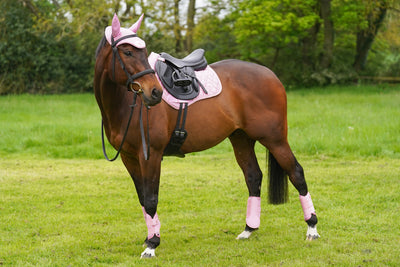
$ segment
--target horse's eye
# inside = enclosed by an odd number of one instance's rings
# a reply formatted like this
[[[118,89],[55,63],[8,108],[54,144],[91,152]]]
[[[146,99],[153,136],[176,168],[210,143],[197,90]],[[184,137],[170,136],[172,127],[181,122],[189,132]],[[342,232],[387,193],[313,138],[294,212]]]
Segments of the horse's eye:
[[[124,51],[123,53],[127,56],[131,57],[132,55],[133,57],[133,53],[130,51]]]

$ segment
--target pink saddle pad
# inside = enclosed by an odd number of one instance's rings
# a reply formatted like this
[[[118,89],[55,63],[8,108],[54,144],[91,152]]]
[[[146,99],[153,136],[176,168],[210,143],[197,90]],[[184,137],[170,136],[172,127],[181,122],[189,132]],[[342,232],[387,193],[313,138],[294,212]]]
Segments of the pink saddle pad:
[[[207,92],[207,95],[200,87],[199,89],[200,91],[198,96],[191,100],[182,100],[178,99],[173,96],[164,88],[163,92],[162,99],[172,107],[179,110],[180,103],[187,103],[190,105],[198,101],[216,96],[221,93],[222,87],[221,83],[219,78],[214,70],[208,65],[204,70],[199,71],[195,71],[196,76],[204,86]],[[164,60],[159,54],[152,52],[148,59],[151,68],[155,70],[155,65],[157,60]],[[156,76],[162,87],[161,81],[156,72]]]

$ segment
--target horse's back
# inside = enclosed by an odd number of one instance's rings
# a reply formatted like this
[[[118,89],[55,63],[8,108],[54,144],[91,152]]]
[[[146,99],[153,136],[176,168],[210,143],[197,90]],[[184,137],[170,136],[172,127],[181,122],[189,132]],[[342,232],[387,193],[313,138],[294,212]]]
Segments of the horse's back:
[[[248,94],[253,94],[259,97],[276,96],[276,97],[286,95],[284,87],[273,71],[266,67],[258,64],[234,59],[227,59],[211,64],[211,66],[216,72],[221,80],[223,86],[223,90],[227,90],[244,91]]]
[[[230,74],[235,73],[240,73],[243,74],[235,78],[240,78],[244,75],[248,75],[253,77],[256,76],[259,78],[267,79],[273,82],[273,81],[277,82],[281,84],[279,80],[272,70],[262,65],[250,62],[240,60],[236,59],[228,59],[216,62],[210,65],[219,75],[224,73],[218,73],[219,70],[223,71],[226,75],[227,72],[225,70],[229,69]]]
[[[228,59],[211,64],[211,66],[217,73],[221,81],[223,87],[223,91],[230,94],[234,94],[236,98],[249,104],[255,105],[256,103],[261,101],[267,109],[283,108],[286,109],[286,93],[283,85],[274,73],[266,67],[258,64],[234,59]]]

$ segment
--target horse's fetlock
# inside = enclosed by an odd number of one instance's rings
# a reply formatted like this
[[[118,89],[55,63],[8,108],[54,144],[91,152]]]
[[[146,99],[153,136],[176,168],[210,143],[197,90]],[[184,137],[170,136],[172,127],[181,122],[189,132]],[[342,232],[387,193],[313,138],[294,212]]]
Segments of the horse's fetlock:
[[[310,220],[309,218],[306,222],[310,227],[314,227],[318,222],[318,220],[316,214],[312,214]]]
[[[154,249],[159,246],[160,242],[160,237],[155,234],[154,235],[151,239],[150,237],[150,239],[146,238],[145,243],[147,247]]]

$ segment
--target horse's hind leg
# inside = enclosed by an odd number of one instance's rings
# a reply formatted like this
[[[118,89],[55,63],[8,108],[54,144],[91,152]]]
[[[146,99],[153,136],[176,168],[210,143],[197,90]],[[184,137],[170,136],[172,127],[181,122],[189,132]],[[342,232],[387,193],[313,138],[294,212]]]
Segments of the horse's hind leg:
[[[273,144],[268,146],[270,153],[270,157],[274,157],[280,166],[288,175],[291,182],[298,191],[299,195],[300,202],[303,210],[305,220],[308,225],[307,238],[309,240],[315,239],[319,237],[316,227],[317,222],[317,218],[316,214],[310,194],[308,191],[307,184],[305,180],[303,168],[299,163],[293,154],[288,143],[286,142],[280,142],[282,143]],[[270,179],[274,179],[274,177],[270,177]]]
[[[236,159],[244,174],[249,193],[249,196],[247,204],[246,223],[245,231],[240,234],[236,239],[244,239],[249,238],[251,234],[254,230],[258,229],[260,224],[261,202],[260,194],[261,192],[262,173],[258,164],[254,149],[255,141],[250,138],[243,130],[237,130],[229,137],[234,149]]]

